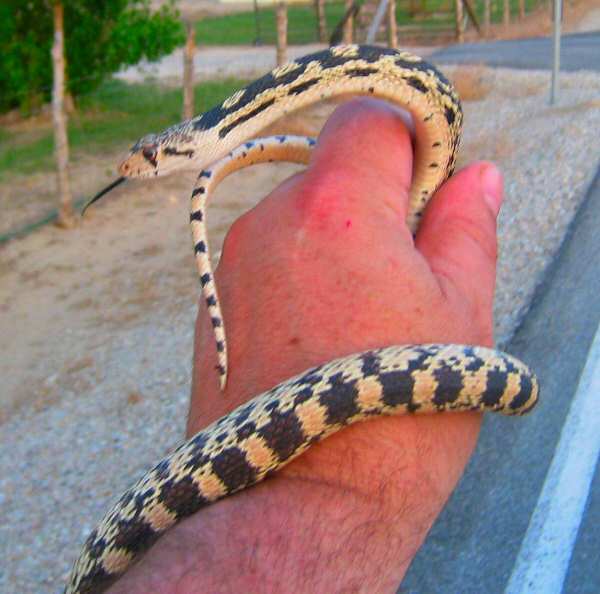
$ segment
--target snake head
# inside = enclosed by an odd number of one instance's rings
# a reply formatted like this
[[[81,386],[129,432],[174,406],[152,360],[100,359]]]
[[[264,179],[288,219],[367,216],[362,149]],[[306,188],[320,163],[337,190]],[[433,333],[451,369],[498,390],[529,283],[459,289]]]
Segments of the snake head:
[[[128,157],[119,165],[119,173],[125,177],[147,177],[159,175],[161,160],[161,144],[157,135],[148,135],[139,140],[131,149]]]
[[[192,165],[195,152],[190,139],[179,134],[172,133],[170,134],[164,133],[160,135],[148,135],[139,140],[131,149],[129,156],[120,164],[119,169],[121,176],[128,177],[152,177],[166,174]]]

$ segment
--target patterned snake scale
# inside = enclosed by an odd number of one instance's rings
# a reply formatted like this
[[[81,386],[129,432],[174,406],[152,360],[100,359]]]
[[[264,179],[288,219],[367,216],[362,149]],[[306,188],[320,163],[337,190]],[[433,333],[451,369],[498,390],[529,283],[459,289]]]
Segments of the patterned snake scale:
[[[352,355],[314,367],[254,398],[193,436],[148,472],[118,500],[87,539],[70,576],[65,594],[96,594],[105,591],[128,567],[155,543],[165,531],[203,507],[257,483],[302,454],[309,447],[346,426],[373,416],[472,410],[499,412],[508,415],[522,415],[534,407],[539,391],[537,379],[523,363],[505,353],[477,346],[428,344],[393,346]],[[191,167],[200,171],[192,196],[191,227],[203,294],[214,326],[221,386],[226,382],[227,360],[224,325],[210,262],[205,224],[207,199],[221,179],[235,170],[260,162],[285,160],[306,163],[315,140],[306,137],[280,136],[250,140],[268,124],[297,109],[332,96],[363,94],[385,99],[411,112],[416,134],[415,162],[407,223],[414,232],[428,199],[454,170],[463,117],[458,97],[448,80],[431,65],[410,54],[384,48],[352,45],[334,47],[302,58],[278,68],[239,91],[208,112],[139,141],[119,168],[123,176],[94,197],[88,205],[129,177],[152,177]]]

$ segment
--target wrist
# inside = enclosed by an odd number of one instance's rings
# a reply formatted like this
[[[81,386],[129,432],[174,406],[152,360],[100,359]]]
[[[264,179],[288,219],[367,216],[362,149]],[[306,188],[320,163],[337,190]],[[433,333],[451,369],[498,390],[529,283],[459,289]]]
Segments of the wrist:
[[[154,546],[143,563],[173,565],[184,569],[178,576],[169,575],[167,570],[150,571],[141,564],[124,577],[122,593],[138,594],[127,585],[150,575],[168,576],[169,591],[184,594],[203,590],[223,593],[241,591],[284,594],[288,592],[394,592],[457,480],[475,442],[480,416],[473,413],[417,417],[381,418],[348,427],[312,448],[269,480],[207,508],[178,525]],[[141,592],[161,589],[141,583]],[[175,562],[168,563],[169,555],[176,555]]]

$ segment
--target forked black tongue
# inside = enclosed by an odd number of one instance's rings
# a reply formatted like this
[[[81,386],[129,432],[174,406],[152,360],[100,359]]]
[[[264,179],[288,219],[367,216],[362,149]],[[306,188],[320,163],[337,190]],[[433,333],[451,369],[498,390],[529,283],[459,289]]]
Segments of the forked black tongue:
[[[128,178],[125,177],[120,177],[114,181],[103,189],[88,201],[83,208],[81,214],[83,217],[88,207],[97,201],[106,194],[122,183]]]

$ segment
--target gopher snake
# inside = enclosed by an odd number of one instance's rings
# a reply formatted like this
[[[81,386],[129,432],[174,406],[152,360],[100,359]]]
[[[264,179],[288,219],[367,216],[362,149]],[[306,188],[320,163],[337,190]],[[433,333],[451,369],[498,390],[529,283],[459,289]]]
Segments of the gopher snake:
[[[203,506],[255,484],[297,457],[309,447],[347,425],[378,415],[466,410],[489,410],[515,416],[531,410],[538,398],[537,379],[524,364],[506,354],[481,347],[431,344],[388,347],[356,354],[315,367],[259,395],[201,431],[160,462],[122,496],[88,538],[72,572],[66,594],[101,593],[168,529]],[[90,204],[125,178],[157,176],[191,165],[202,169],[192,194],[191,225],[202,288],[215,332],[221,386],[226,382],[227,358],[224,327],[210,263],[205,227],[205,209],[208,196],[223,177],[235,170],[254,163],[275,160],[307,162],[314,139],[286,135],[247,141],[276,118],[316,101],[340,94],[362,94],[387,99],[410,111],[416,128],[416,158],[410,197],[408,225],[414,233],[427,200],[454,169],[462,122],[460,102],[450,83],[434,67],[411,54],[382,48],[352,45],[336,47],[303,57],[262,77],[206,113],[156,134],[142,138],[119,168],[123,176],[91,200]]]

